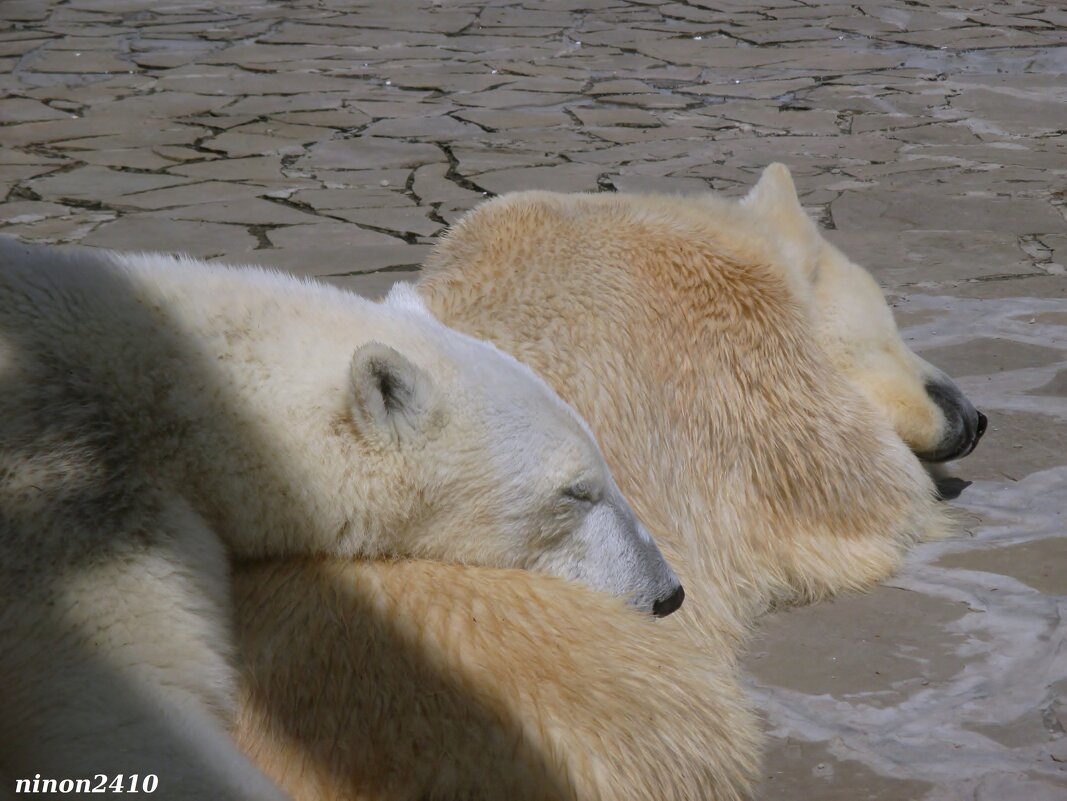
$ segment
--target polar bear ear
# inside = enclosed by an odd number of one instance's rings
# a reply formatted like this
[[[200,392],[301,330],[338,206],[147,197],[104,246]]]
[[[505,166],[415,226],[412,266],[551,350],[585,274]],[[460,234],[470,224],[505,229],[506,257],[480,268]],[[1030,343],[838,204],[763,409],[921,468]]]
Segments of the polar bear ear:
[[[433,316],[413,284],[406,282],[397,282],[390,290],[381,303],[395,309],[401,309],[429,316]]]
[[[818,262],[823,240],[815,224],[801,206],[789,169],[781,163],[773,163],[765,169],[758,182],[741,201],[742,206],[749,208],[770,225],[770,234],[775,237],[793,264],[800,268],[802,274],[810,280],[816,280],[818,268]]]
[[[378,342],[368,342],[355,351],[350,366],[352,420],[359,431],[370,441],[380,444],[403,444],[425,431],[435,412],[435,390],[432,378],[395,349]]]
[[[775,162],[766,167],[757,183],[742,200],[742,204],[765,214],[774,215],[804,214],[788,167],[781,163]]]

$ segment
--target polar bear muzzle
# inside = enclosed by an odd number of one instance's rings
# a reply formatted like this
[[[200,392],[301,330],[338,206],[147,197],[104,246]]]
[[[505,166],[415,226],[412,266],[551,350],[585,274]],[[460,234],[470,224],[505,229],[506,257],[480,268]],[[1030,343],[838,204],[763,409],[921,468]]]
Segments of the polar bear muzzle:
[[[988,423],[987,417],[978,411],[951,380],[944,378],[940,380],[926,382],[926,392],[944,417],[943,435],[933,448],[916,454],[922,460],[928,462],[942,462],[965,457],[973,451],[986,430]]]
[[[664,617],[674,612],[682,605],[685,595],[682,585],[652,537],[640,522],[617,489],[613,487],[609,498],[597,504],[586,516],[575,535],[599,554],[599,559],[586,561],[574,576],[595,589],[628,598],[634,606],[657,617]]]

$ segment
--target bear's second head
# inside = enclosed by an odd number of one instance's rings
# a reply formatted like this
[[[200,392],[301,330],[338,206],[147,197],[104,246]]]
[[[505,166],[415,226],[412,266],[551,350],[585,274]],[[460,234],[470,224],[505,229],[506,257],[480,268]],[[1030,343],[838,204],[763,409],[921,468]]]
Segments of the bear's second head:
[[[766,231],[774,238],[799,280],[798,291],[810,299],[817,339],[835,364],[889,420],[900,437],[921,460],[936,463],[961,458],[974,450],[987,427],[987,417],[978,411],[948,375],[913,352],[902,339],[883,292],[870,274],[826,240],[800,205],[790,173],[783,164],[771,164],[742,203],[763,219]]]
[[[661,616],[676,610],[685,597],[678,579],[618,488],[587,423],[532,370],[490,344],[445,327],[430,314],[413,290],[404,285],[393,290],[383,303],[404,320],[397,336],[360,345],[351,362],[350,420],[359,442],[360,458],[368,459],[377,507],[390,509],[374,536],[372,552],[490,566],[522,568],[579,581],[595,589],[625,597],[640,608]]]

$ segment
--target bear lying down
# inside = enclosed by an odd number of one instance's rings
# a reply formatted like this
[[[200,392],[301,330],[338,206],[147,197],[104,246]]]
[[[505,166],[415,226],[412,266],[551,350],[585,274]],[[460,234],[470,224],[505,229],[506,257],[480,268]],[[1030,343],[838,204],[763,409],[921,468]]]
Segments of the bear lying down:
[[[869,585],[893,572],[910,543],[951,530],[921,460],[956,458],[974,449],[985,421],[948,377],[907,349],[873,277],[824,239],[801,207],[787,169],[773,164],[742,202],[708,194],[683,197],[625,194],[516,193],[487,202],[466,215],[436,247],[418,291],[446,323],[492,341],[536,369],[590,422],[625,493],[672,557],[690,596],[680,613],[655,624],[584,591],[537,575],[423,563],[408,565],[276,562],[239,565],[235,584],[244,669],[237,740],[251,757],[299,801],[377,801],[531,799],[688,801],[742,798],[752,777],[758,742],[732,660],[754,616],[773,603],[798,603]],[[338,624],[369,607],[356,628]]]
[[[0,674],[7,677],[0,707],[0,773],[17,776],[157,773],[168,797],[275,798],[279,794],[235,749],[224,732],[234,708],[226,553],[240,557],[323,555],[370,557],[406,556],[541,571],[629,598],[640,608],[666,615],[681,602],[681,585],[620,493],[586,424],[530,370],[489,344],[441,326],[410,289],[400,288],[380,305],[339,290],[253,269],[226,269],[169,257],[41,248],[0,240],[0,601]]]

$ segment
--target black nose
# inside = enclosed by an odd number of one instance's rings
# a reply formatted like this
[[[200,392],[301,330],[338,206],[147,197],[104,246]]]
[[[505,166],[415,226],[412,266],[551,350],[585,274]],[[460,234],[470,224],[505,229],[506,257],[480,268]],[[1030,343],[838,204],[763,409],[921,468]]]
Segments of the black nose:
[[[915,452],[917,456],[924,461],[935,463],[958,459],[966,456],[974,450],[986,429],[988,421],[985,415],[977,411],[956,386],[948,378],[940,381],[927,383],[926,390],[931,399],[943,413],[948,429],[939,443],[931,450]]]
[[[685,596],[684,589],[680,584],[675,591],[665,598],[654,602],[652,608],[653,615],[657,617],[665,617],[671,614],[681,607]]]

